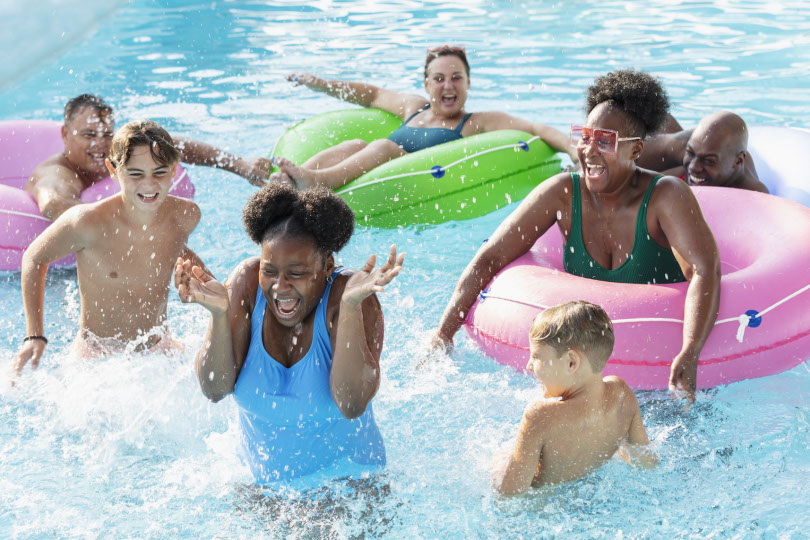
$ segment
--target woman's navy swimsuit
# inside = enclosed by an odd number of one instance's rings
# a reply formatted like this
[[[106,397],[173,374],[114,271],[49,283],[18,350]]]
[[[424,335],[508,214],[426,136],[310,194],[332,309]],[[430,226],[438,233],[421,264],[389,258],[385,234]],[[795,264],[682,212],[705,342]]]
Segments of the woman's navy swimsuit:
[[[455,129],[437,128],[419,128],[411,127],[407,125],[413,118],[430,107],[429,103],[412,115],[396,130],[387,139],[394,142],[402,148],[406,152],[410,153],[427,148],[462,138],[461,132],[465,123],[473,113],[466,114]]]
[[[268,355],[262,340],[262,330],[266,304],[261,288],[257,290],[256,304],[251,317],[251,340],[248,352],[234,389],[234,398],[239,408],[238,419],[242,457],[250,468],[257,483],[264,484],[280,480],[289,480],[316,472],[326,467],[345,461],[363,465],[384,466],[386,461],[385,449],[369,403],[363,415],[353,420],[346,419],[333,401],[329,382],[332,359],[331,343],[326,323],[326,309],[331,288],[329,282],[316,309],[312,343],[306,355],[289,369]],[[333,279],[343,269],[332,273]]]

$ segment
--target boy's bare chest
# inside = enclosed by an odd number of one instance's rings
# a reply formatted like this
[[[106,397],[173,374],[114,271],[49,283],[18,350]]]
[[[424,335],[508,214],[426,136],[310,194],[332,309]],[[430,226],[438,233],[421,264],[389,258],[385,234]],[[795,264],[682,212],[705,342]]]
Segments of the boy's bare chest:
[[[174,263],[185,245],[185,239],[178,237],[176,231],[171,231],[164,227],[147,230],[133,230],[120,227],[112,227],[104,232],[96,244],[83,250],[78,255],[80,276],[91,282],[91,286],[104,289],[117,288],[124,288],[133,293],[138,291],[151,289],[157,286],[165,288],[171,276]]]

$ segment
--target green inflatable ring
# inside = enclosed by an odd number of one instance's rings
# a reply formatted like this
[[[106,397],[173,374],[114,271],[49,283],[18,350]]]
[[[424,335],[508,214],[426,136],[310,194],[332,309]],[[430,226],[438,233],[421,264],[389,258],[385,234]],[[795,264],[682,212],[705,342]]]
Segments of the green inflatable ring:
[[[470,219],[490,213],[512,202],[521,200],[543,180],[560,172],[560,160],[549,146],[538,137],[521,131],[503,130],[471,136],[408,154],[380,166],[335,191],[345,199],[356,214],[358,224],[387,228],[416,224],[434,224],[454,220]],[[277,142],[270,157],[282,156],[299,165],[319,152],[346,140],[361,139],[367,142],[385,138],[403,123],[393,114],[377,109],[353,109],[322,114],[303,121],[287,130]]]

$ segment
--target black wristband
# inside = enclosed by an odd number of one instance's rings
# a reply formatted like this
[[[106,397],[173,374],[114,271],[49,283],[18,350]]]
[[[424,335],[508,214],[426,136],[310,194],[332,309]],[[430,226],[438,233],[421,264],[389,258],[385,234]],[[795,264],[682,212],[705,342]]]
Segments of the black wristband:
[[[35,339],[44,341],[47,346],[48,341],[46,337],[41,335],[28,335],[30,336],[26,336],[23,340],[24,343],[30,340],[34,340]]]

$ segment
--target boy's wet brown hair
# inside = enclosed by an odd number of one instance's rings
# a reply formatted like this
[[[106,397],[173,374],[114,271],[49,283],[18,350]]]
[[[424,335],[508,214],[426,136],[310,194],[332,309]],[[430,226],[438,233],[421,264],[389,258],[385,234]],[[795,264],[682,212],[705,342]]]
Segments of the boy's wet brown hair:
[[[612,352],[614,344],[614,334],[612,322],[605,311],[600,306],[584,301],[572,301],[548,308],[534,319],[530,332],[530,340],[535,343],[551,346],[560,354],[574,348],[587,356],[594,372],[601,372]]]
[[[116,132],[111,143],[110,160],[112,164],[116,169],[127,163],[131,156],[133,149],[138,146],[145,145],[149,147],[152,156],[156,162],[165,165],[172,166],[180,161],[180,151],[175,147],[172,139],[168,132],[156,123],[149,120],[138,120],[127,123]]]

